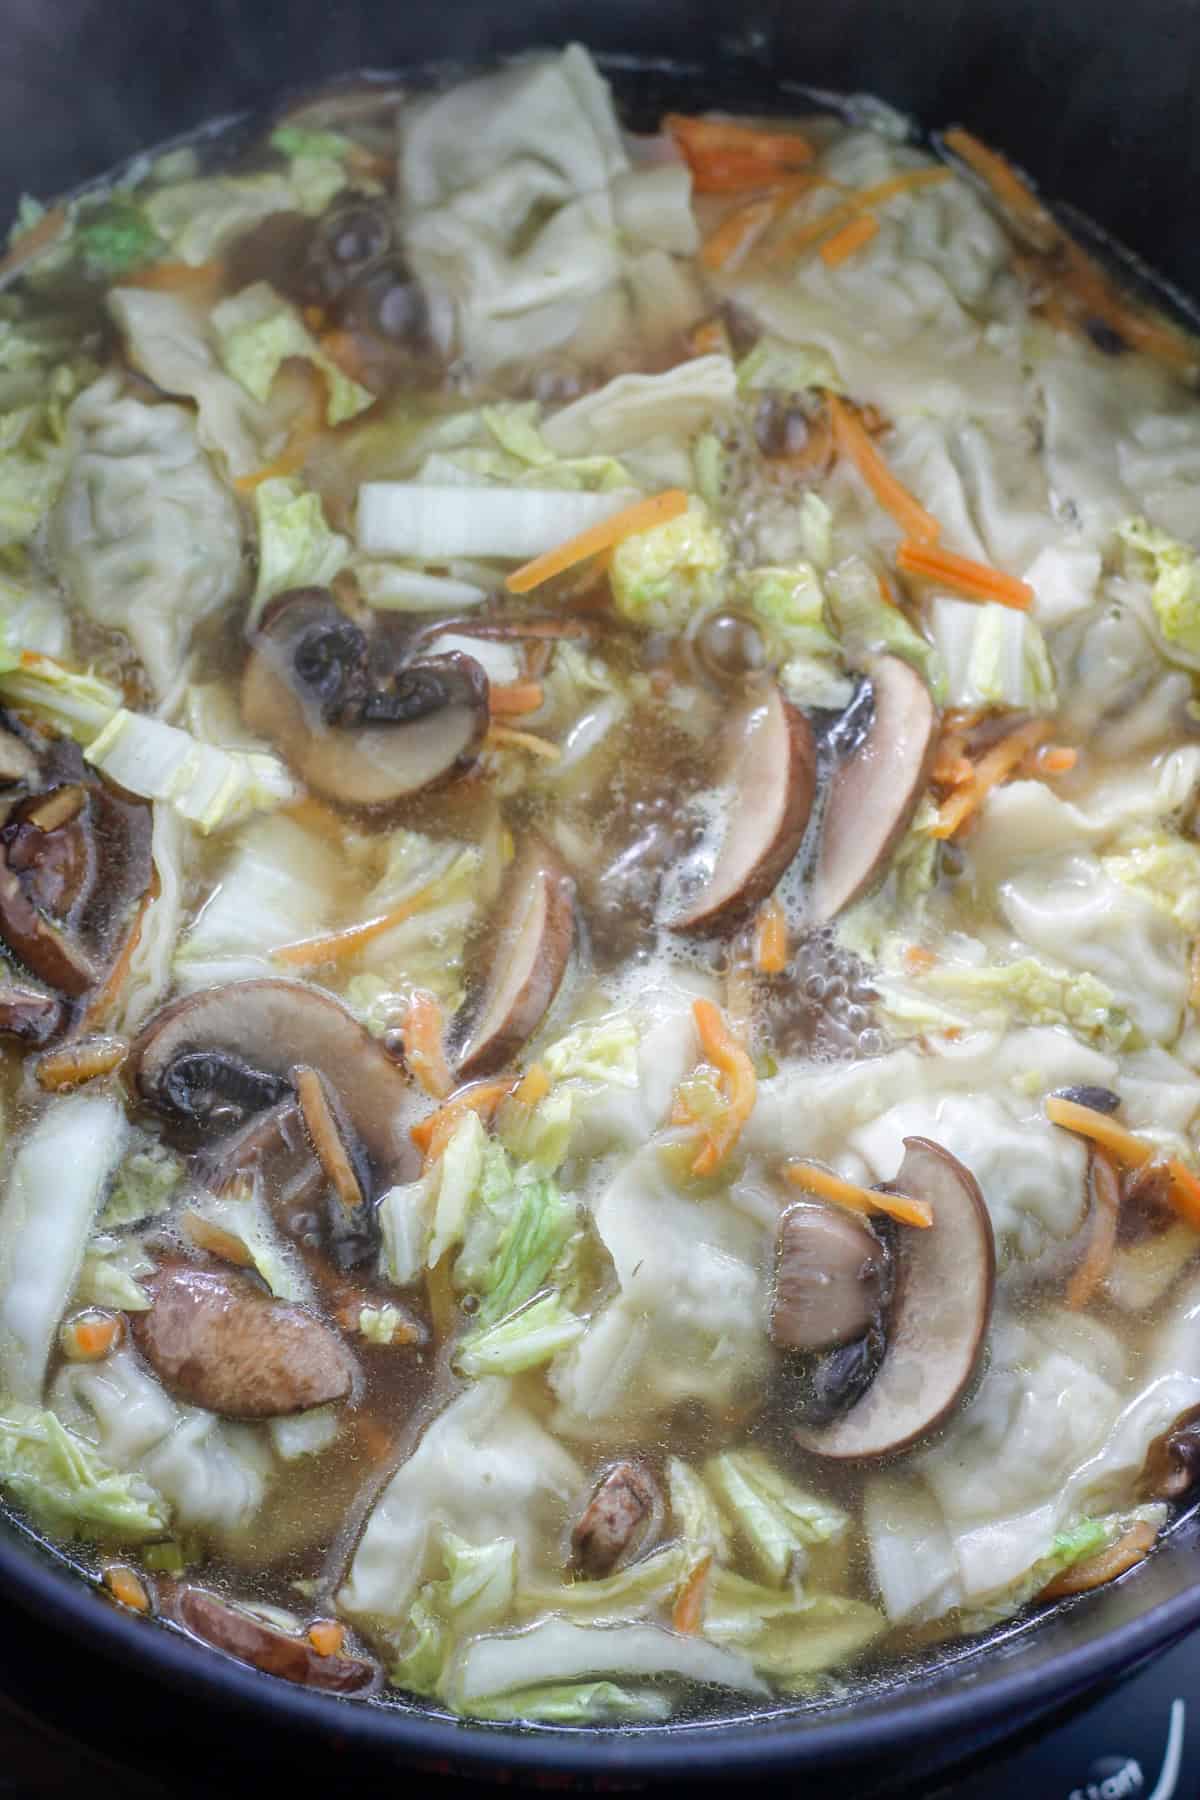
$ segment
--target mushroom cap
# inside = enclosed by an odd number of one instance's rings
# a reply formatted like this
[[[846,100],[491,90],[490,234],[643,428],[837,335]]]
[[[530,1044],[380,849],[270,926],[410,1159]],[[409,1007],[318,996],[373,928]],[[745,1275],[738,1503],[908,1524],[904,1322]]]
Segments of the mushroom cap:
[[[290,1082],[293,1069],[302,1064],[318,1069],[338,1096],[347,1118],[368,1153],[377,1187],[415,1174],[418,1156],[398,1121],[407,1097],[404,1075],[383,1048],[336,999],[297,982],[262,978],[206,989],[172,1002],[152,1016],[132,1046],[125,1073],[134,1091],[152,1108],[159,1101],[166,1073],[178,1058],[200,1052],[226,1052],[263,1074]]]
[[[307,1637],[296,1635],[274,1626],[202,1588],[187,1583],[175,1591],[168,1609],[184,1629],[210,1646],[270,1674],[311,1687],[342,1694],[361,1694],[379,1685],[380,1669],[367,1658],[342,1654],[320,1655]]]
[[[489,935],[487,975],[458,1060],[458,1075],[463,1081],[487,1074],[509,1062],[538,1027],[561,985],[570,956],[574,931],[574,883],[554,850],[537,835],[529,837],[507,876],[500,898],[497,929]]]
[[[682,915],[668,921],[669,927],[681,933],[708,934],[735,925],[771,892],[798,851],[807,829],[815,788],[815,748],[807,718],[785,700],[776,683],[758,684],[730,718],[725,747],[726,780],[731,792],[724,835],[709,877]]]
[[[867,665],[874,698],[874,716],[864,739],[836,771],[828,793],[811,892],[811,919],[816,925],[829,921],[882,878],[924,792],[935,747],[937,714],[929,689],[917,671],[897,656],[880,656]]]
[[[925,1138],[905,1138],[905,1158],[890,1190],[930,1202],[935,1220],[930,1229],[901,1228],[895,1236],[896,1287],[886,1331],[886,1350],[876,1375],[858,1401],[830,1424],[793,1427],[794,1440],[806,1451],[840,1461],[865,1461],[894,1456],[917,1445],[943,1425],[967,1397],[979,1368],[991,1315],[995,1281],[995,1244],[990,1217],[973,1174],[944,1148]]]
[[[468,766],[487,729],[489,688],[485,673],[468,655],[456,654],[407,661],[399,642],[391,656],[372,655],[391,641],[381,632],[375,644],[338,607],[326,589],[307,588],[281,595],[264,615],[242,675],[241,708],[246,725],[272,742],[309,789],[334,805],[355,810],[391,809],[414,793],[446,779]]]

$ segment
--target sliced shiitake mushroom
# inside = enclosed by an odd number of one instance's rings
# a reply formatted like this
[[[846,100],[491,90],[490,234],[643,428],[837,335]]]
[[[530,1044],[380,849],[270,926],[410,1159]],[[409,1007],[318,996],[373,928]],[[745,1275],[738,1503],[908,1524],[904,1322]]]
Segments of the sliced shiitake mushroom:
[[[1182,1413],[1167,1430],[1152,1441],[1147,1451],[1141,1478],[1141,1494],[1148,1500],[1179,1501],[1200,1482],[1200,1406],[1195,1406]]]
[[[260,1419],[289,1415],[346,1398],[353,1387],[355,1365],[340,1338],[304,1308],[268,1296],[248,1278],[180,1265],[164,1267],[143,1281],[153,1304],[134,1317],[132,1329],[138,1347],[172,1396],[231,1419]]]
[[[609,1469],[598,1483],[572,1532],[573,1560],[584,1575],[594,1578],[605,1577],[651,1547],[661,1528],[665,1508],[660,1487],[652,1472],[640,1461],[622,1460]]]
[[[461,653],[406,662],[402,646],[381,631],[374,641],[339,609],[328,590],[308,587],[281,596],[267,612],[253,641],[242,679],[241,708],[247,726],[271,741],[313,792],[336,805],[354,809],[387,808],[467,767],[488,729],[488,681],[480,665]]]
[[[930,1229],[900,1228],[895,1235],[896,1293],[884,1322],[885,1345],[881,1361],[859,1398],[830,1423],[793,1427],[795,1439],[805,1451],[841,1461],[867,1461],[895,1455],[920,1443],[947,1421],[969,1393],[979,1367],[991,1314],[995,1277],[995,1245],[990,1217],[971,1171],[948,1152],[927,1138],[905,1138],[905,1158],[890,1190],[929,1202],[935,1221]]]
[[[898,657],[882,656],[867,664],[874,700],[873,719],[865,737],[835,773],[829,791],[811,892],[811,917],[816,925],[829,921],[881,879],[926,787],[936,739],[937,712],[927,686],[916,670]]]
[[[488,939],[488,967],[480,1000],[473,1008],[466,1038],[458,1057],[458,1075],[463,1081],[487,1074],[508,1063],[537,1028],[559,989],[570,957],[574,927],[574,885],[560,859],[543,839],[531,836],[509,872],[500,896],[498,928]]]
[[[770,893],[798,851],[809,821],[815,785],[815,755],[812,734],[805,716],[787,702],[773,681],[756,687],[730,719],[725,761],[729,806],[724,835],[711,873],[683,915],[668,922],[677,931],[699,934],[716,932],[734,924]]]
[[[36,1046],[46,1043],[62,1026],[64,1012],[63,1003],[54,996],[34,988],[15,985],[0,988],[0,1038],[8,1038],[27,1045]]]
[[[788,1207],[780,1216],[776,1241],[776,1267],[770,1333],[773,1344],[784,1350],[825,1351],[863,1337],[881,1312],[888,1280],[886,1247],[867,1222],[833,1206],[802,1200]]]
[[[189,1584],[176,1590],[167,1609],[180,1625],[205,1643],[268,1674],[328,1692],[363,1695],[381,1684],[381,1670],[368,1658],[340,1653],[321,1655],[308,1638],[272,1625],[248,1610],[224,1600],[209,1591]]]
[[[138,1096],[165,1119],[171,1136],[189,1146],[221,1126],[227,1130],[275,1107],[294,1093],[293,1069],[302,1064],[318,1069],[340,1101],[350,1125],[370,1159],[373,1192],[414,1168],[416,1155],[398,1121],[405,1097],[404,1077],[383,1048],[337,1000],[296,982],[263,978],[211,988],[172,1002],[153,1016],[131,1047],[125,1076]]]

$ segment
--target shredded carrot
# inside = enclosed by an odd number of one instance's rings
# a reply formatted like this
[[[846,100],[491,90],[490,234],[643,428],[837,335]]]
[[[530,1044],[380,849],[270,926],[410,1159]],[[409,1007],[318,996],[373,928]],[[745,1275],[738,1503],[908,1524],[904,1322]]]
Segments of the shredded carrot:
[[[361,385],[365,385],[364,377],[367,371],[361,348],[353,334],[343,329],[333,329],[323,332],[318,340],[321,349],[343,374]]]
[[[102,1359],[114,1346],[123,1332],[121,1321],[115,1317],[85,1317],[73,1322],[70,1328],[77,1359],[92,1361]]]
[[[223,261],[215,259],[196,264],[176,261],[159,262],[123,276],[121,284],[151,291],[171,293],[203,303],[215,300],[225,282],[227,271]]]
[[[528,1068],[513,1092],[513,1099],[528,1107],[534,1106],[550,1091],[552,1084],[550,1076],[541,1064],[536,1062]]]
[[[1193,1010],[1200,1010],[1200,939],[1195,939],[1192,945],[1189,962],[1189,968],[1190,976],[1189,980],[1188,1001]]]
[[[901,195],[943,183],[951,178],[950,171],[943,167],[926,167],[894,176],[874,186],[857,192],[792,233],[777,246],[773,254],[777,257],[794,255],[818,242],[828,234],[840,229],[862,212],[876,208]]]
[[[317,1160],[336,1193],[344,1211],[352,1216],[363,1208],[366,1198],[338,1119],[330,1102],[322,1075],[312,1066],[298,1065],[294,1071],[296,1092],[305,1131]]]
[[[0,260],[0,281],[22,268],[59,240],[68,228],[68,213],[65,205],[58,205],[48,210],[30,227],[14,240],[7,252]]]
[[[711,318],[702,321],[688,332],[686,340],[689,351],[696,356],[717,353],[729,354],[730,346],[728,331],[720,318]]]
[[[1048,250],[1054,247],[1061,234],[1059,225],[1034,192],[1006,159],[963,128],[952,128],[943,134],[943,143],[984,181],[1004,210],[1038,248]]]
[[[493,724],[489,727],[484,744],[490,748],[507,748],[523,750],[547,760],[558,760],[561,755],[559,746],[533,733],[523,731],[499,724]]]
[[[683,514],[688,509],[689,499],[685,490],[669,489],[649,498],[634,503],[554,549],[535,558],[509,575],[505,581],[509,592],[521,594],[528,592],[584,561],[614,546],[629,536],[654,528]]]
[[[304,968],[350,960],[364,947],[422,910],[431,901],[437,883],[430,883],[414,892],[387,912],[352,926],[316,937],[297,941],[278,947],[270,952],[271,959],[292,968]]]
[[[713,1559],[711,1551],[698,1559],[681,1586],[676,1596],[672,1613],[672,1624],[674,1631],[690,1636],[699,1630],[702,1623],[708,1579]]]
[[[1015,729],[987,752],[975,766],[970,784],[959,787],[940,805],[937,820],[930,833],[935,839],[953,838],[980,808],[989,792],[1014,773],[1025,757],[1045,736],[1049,729],[1047,721],[1030,721]]]
[[[405,1061],[427,1093],[438,1099],[444,1099],[452,1092],[453,1082],[446,1060],[443,1041],[443,1024],[441,1007],[433,994],[417,989],[409,1004],[404,1029]]]
[[[821,244],[819,253],[826,266],[833,268],[848,260],[869,243],[879,231],[879,220],[873,213],[862,213],[844,226]]]
[[[93,1031],[104,1022],[123,990],[151,906],[160,894],[161,884],[157,867],[152,867],[149,885],[139,904],[119,952],[100,987],[96,990],[79,1022],[81,1031]]]
[[[317,1620],[309,1627],[307,1635],[317,1654],[323,1657],[339,1654],[343,1648],[345,1640],[345,1628],[339,1623],[329,1620]]]
[[[916,944],[910,944],[905,949],[903,956],[904,966],[909,973],[915,975],[927,972],[936,966],[937,960],[935,953],[926,947]]]
[[[1051,1095],[1045,1100],[1044,1111],[1051,1122],[1076,1133],[1103,1148],[1120,1167],[1140,1168],[1160,1159],[1169,1178],[1168,1197],[1174,1209],[1192,1225],[1200,1227],[1200,1180],[1177,1158],[1162,1158],[1161,1150],[1151,1142],[1137,1136],[1111,1117],[1058,1095]]]
[[[125,1040],[114,1037],[82,1039],[43,1054],[34,1066],[37,1083],[46,1091],[55,1092],[74,1087],[112,1073],[123,1065],[130,1048]]]
[[[940,528],[937,522],[891,472],[854,410],[836,395],[829,393],[828,404],[838,451],[852,461],[880,504],[889,512],[909,538],[933,542],[938,538]]]
[[[187,1235],[195,1245],[222,1260],[239,1267],[250,1268],[254,1266],[254,1257],[245,1242],[234,1234],[189,1209],[184,1212],[180,1221]]]
[[[1118,1175],[1114,1163],[1102,1149],[1093,1148],[1089,1173],[1089,1187],[1091,1199],[1091,1216],[1085,1253],[1069,1279],[1066,1290],[1066,1305],[1073,1310],[1081,1310],[1086,1307],[1108,1274],[1116,1242],[1121,1195]]]
[[[749,202],[729,213],[705,239],[699,251],[699,259],[705,268],[716,271],[735,266],[771,223],[778,209],[778,199],[769,195]]]
[[[900,1222],[920,1228],[930,1228],[934,1222],[932,1209],[927,1203],[914,1198],[874,1189],[869,1189],[841,1177],[820,1164],[804,1160],[787,1163],[783,1170],[784,1178],[790,1183],[855,1213],[882,1213]]]
[[[691,1166],[693,1175],[704,1176],[712,1174],[732,1151],[752,1113],[757,1095],[757,1078],[749,1054],[730,1029],[719,1010],[711,1001],[700,999],[693,1003],[693,1013],[704,1057],[718,1070],[726,1103],[721,1123],[705,1130],[703,1143]]]
[[[292,475],[304,465],[314,443],[325,428],[326,393],[324,379],[315,370],[310,370],[305,401],[291,423],[285,447],[271,462],[235,480],[233,484],[238,493],[250,494],[265,480]]]
[[[504,717],[521,716],[538,710],[544,702],[544,691],[540,681],[515,681],[510,683],[491,685],[489,692],[489,707],[493,716]]]
[[[968,599],[997,602],[1016,610],[1027,611],[1033,603],[1034,593],[1030,584],[967,558],[946,551],[931,545],[904,540],[899,547],[896,556],[897,565],[902,571],[935,581]]]
[[[800,169],[814,161],[815,150],[809,140],[799,133],[774,131],[725,120],[670,114],[663,119],[690,168],[696,193],[734,192],[776,181],[783,172]]]
[[[1155,1529],[1145,1521],[1137,1521],[1112,1545],[1092,1556],[1083,1559],[1054,1577],[1036,1596],[1042,1600],[1052,1600],[1089,1591],[1109,1582],[1144,1560],[1156,1539]]]
[[[150,1612],[150,1598],[145,1585],[137,1574],[126,1565],[110,1564],[103,1571],[104,1584],[114,1599],[123,1606],[144,1614]]]
[[[1069,772],[1077,765],[1078,753],[1074,748],[1048,743],[1040,746],[1036,749],[1031,760],[1034,772],[1040,775],[1052,775]]]
[[[443,1105],[410,1128],[410,1137],[423,1154],[426,1168],[440,1156],[459,1121],[466,1111],[473,1111],[483,1120],[489,1120],[505,1097],[513,1090],[512,1078],[479,1081],[461,1089],[450,1097]]]
[[[760,908],[756,920],[755,943],[755,961],[759,971],[765,974],[780,974],[786,968],[789,954],[788,931],[786,915],[778,898],[772,894]]]

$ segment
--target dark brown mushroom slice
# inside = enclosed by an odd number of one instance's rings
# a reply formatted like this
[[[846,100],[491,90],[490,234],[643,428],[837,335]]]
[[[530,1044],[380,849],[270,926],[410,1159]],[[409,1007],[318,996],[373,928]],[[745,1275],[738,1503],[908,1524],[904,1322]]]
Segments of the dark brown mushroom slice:
[[[16,985],[0,989],[0,1038],[8,1038],[28,1046],[43,1046],[61,1027],[64,1016],[63,1002],[53,995],[33,988]]]
[[[306,284],[314,297],[325,303],[339,300],[356,281],[391,248],[394,229],[390,206],[384,198],[349,192],[317,219],[306,251]]]
[[[168,1608],[179,1624],[202,1642],[270,1675],[330,1693],[365,1695],[381,1685],[382,1673],[378,1665],[366,1657],[339,1653],[322,1656],[307,1637],[288,1632],[224,1600],[209,1591],[189,1584],[177,1589]]]
[[[296,1096],[290,1094],[276,1106],[257,1114],[217,1144],[202,1145],[194,1161],[197,1180],[217,1195],[269,1167],[274,1192],[284,1212],[311,1206],[325,1185],[325,1174],[314,1154]]]
[[[810,1352],[828,1350],[864,1337],[881,1310],[887,1283],[887,1250],[867,1222],[835,1207],[801,1200],[782,1212],[777,1230],[775,1280],[769,1335],[777,1348]]]
[[[254,639],[242,678],[240,710],[248,727],[271,741],[310,789],[334,805],[359,810],[392,808],[416,792],[448,779],[470,765],[488,727],[487,675],[471,657],[458,653],[405,662],[403,646],[381,629],[374,642],[339,609],[326,589],[299,589],[280,597],[267,612]]]
[[[1141,1496],[1148,1500],[1179,1501],[1190,1493],[1200,1481],[1200,1406],[1195,1406],[1180,1414],[1168,1429],[1152,1441],[1146,1453],[1140,1485]]]
[[[649,1469],[641,1462],[623,1459],[608,1470],[596,1487],[572,1531],[571,1544],[575,1564],[588,1578],[604,1578],[651,1547],[660,1531],[665,1507],[660,1486]]]
[[[69,997],[78,998],[99,982],[102,972],[102,966],[67,929],[44,914],[29,896],[20,874],[9,865],[6,846],[0,832],[0,935],[19,960],[36,975]]]
[[[1120,1096],[1108,1087],[1094,1085],[1077,1085],[1054,1090],[1054,1097],[1065,1099],[1088,1109],[1110,1116],[1119,1110],[1121,1103]]]
[[[170,1003],[152,1017],[131,1047],[125,1075],[137,1096],[168,1120],[169,1134],[189,1145],[199,1133],[184,1123],[165,1098],[174,1071],[204,1069],[204,1058],[227,1058],[238,1082],[253,1082],[262,1107],[247,1107],[247,1112],[265,1110],[294,1095],[293,1070],[300,1062],[318,1070],[342,1104],[347,1120],[369,1157],[372,1192],[416,1171],[418,1157],[399,1121],[407,1093],[404,1075],[381,1046],[336,999],[296,982],[263,978],[203,990]]]
[[[822,825],[810,902],[812,922],[823,925],[881,880],[925,790],[936,742],[937,712],[926,683],[915,669],[898,657],[884,655],[867,664],[874,702],[873,718],[866,735],[837,770],[831,783]]]
[[[354,1384],[355,1366],[341,1339],[313,1314],[296,1305],[272,1298],[248,1278],[182,1265],[164,1267],[142,1282],[153,1304],[133,1319],[132,1328],[137,1346],[168,1391],[176,1398],[228,1418],[248,1420],[286,1416],[347,1398]]]
[[[466,1081],[492,1072],[508,1063],[534,1033],[558,992],[569,961],[574,937],[574,883],[558,856],[542,838],[529,837],[509,872],[499,899],[497,930],[488,936],[488,967],[480,999],[472,1010],[466,1038],[458,1057],[458,1077]]]
[[[928,1230],[901,1226],[895,1233],[895,1295],[883,1326],[887,1347],[865,1391],[840,1416],[825,1424],[804,1424],[792,1429],[797,1443],[810,1453],[840,1461],[873,1461],[912,1449],[945,1424],[967,1397],[979,1369],[991,1314],[995,1281],[995,1245],[990,1217],[973,1174],[945,1149],[926,1138],[905,1138],[905,1158],[890,1190],[924,1200],[932,1206],[934,1222]]]
[[[772,891],[800,848],[808,823],[815,788],[815,753],[811,729],[803,714],[789,704],[773,681],[757,687],[735,711],[729,725],[724,763],[729,796],[724,834],[710,875],[682,915],[669,921],[672,930],[706,935],[735,925]]]

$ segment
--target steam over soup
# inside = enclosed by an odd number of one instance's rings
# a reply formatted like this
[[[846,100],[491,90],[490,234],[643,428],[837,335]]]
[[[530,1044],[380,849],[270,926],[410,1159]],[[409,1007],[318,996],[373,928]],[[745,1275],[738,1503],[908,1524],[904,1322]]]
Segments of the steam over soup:
[[[961,130],[921,149],[887,110],[769,122],[668,114],[652,137],[628,133],[590,56],[575,46],[433,94],[351,85],[289,110],[253,146],[175,150],[46,213],[29,202],[11,239],[0,303],[0,917],[5,1140],[0,1226],[0,1484],[13,1510],[116,1598],[275,1676],[353,1697],[393,1688],[486,1719],[654,1722],[714,1691],[794,1696],[1118,1577],[1151,1550],[1200,1471],[1198,1078],[1200,349],[1075,243],[1003,159]]]

